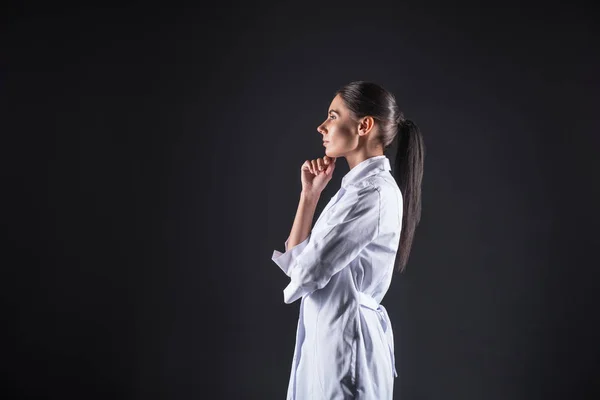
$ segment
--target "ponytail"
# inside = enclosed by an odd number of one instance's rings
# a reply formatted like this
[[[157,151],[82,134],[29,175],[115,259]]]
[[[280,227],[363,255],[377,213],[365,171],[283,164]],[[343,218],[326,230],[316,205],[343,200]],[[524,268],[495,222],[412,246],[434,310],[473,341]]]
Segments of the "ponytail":
[[[422,181],[425,150],[423,138],[418,126],[412,120],[404,119],[398,124],[398,144],[394,169],[394,177],[402,193],[403,207],[402,227],[399,248],[396,260],[397,270],[401,272],[405,270],[411,249],[416,227],[420,223],[421,211],[421,185]]]

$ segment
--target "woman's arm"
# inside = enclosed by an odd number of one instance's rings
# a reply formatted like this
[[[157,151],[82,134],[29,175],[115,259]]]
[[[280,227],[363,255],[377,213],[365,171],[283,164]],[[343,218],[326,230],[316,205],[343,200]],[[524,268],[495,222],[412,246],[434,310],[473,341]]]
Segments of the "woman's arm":
[[[301,297],[325,286],[333,276],[349,265],[365,247],[375,240],[379,233],[379,225],[381,212],[380,207],[381,200],[379,190],[373,184],[359,190],[346,193],[328,212],[322,227],[315,231],[311,231],[306,239],[294,248],[284,253],[274,251],[272,259],[290,278],[290,282],[284,290],[284,302],[288,304],[293,302]]]
[[[320,193],[313,193],[302,190],[297,211],[288,241],[288,251],[307,238],[312,228],[312,223],[317,204],[320,197]]]

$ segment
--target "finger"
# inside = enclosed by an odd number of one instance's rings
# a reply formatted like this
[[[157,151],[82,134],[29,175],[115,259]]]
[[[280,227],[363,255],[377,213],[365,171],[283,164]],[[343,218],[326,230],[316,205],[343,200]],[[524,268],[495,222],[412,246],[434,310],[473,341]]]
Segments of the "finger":
[[[307,170],[311,173],[313,173],[311,163],[309,160],[306,160],[303,165],[303,169],[306,170]]]
[[[313,172],[316,176],[318,173],[318,166],[316,160],[311,160],[312,167],[314,172]]]
[[[319,158],[315,161],[317,161],[317,166],[319,171],[322,171],[324,168],[323,159],[321,158]]]

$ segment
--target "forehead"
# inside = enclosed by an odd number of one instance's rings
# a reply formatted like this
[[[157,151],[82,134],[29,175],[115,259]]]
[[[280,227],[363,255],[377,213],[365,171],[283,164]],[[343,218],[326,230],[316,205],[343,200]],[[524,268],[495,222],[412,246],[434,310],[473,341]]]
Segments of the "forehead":
[[[329,107],[329,111],[334,110],[338,111],[339,112],[345,109],[345,107],[342,98],[341,99],[340,95],[336,95],[332,101]]]

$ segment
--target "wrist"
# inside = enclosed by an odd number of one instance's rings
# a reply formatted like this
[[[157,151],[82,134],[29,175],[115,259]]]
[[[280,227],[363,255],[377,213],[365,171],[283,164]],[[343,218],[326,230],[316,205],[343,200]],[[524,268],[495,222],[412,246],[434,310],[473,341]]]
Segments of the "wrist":
[[[317,203],[320,197],[320,193],[313,192],[304,190],[302,190],[300,195],[301,199],[305,201]]]

